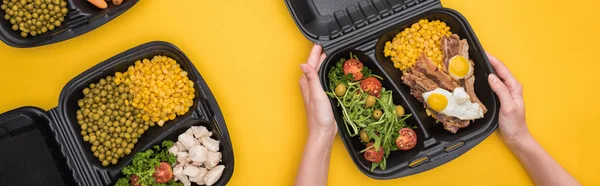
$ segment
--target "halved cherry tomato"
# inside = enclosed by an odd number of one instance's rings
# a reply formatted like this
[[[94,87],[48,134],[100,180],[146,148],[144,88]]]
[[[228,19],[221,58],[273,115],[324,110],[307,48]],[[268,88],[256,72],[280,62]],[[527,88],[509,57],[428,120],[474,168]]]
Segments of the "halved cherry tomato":
[[[377,163],[381,162],[382,159],[384,155],[384,151],[382,147],[380,146],[378,151],[375,150],[375,147],[373,147],[365,151],[364,154],[365,159],[371,162]],[[370,147],[374,145],[374,142],[371,142],[367,144],[367,147]]]
[[[370,77],[363,79],[360,85],[361,89],[369,94],[373,96],[380,97],[381,89],[382,89],[382,85],[380,81],[374,77]]]
[[[132,186],[141,186],[141,184],[137,182],[139,182],[139,176],[138,176],[134,174],[131,176],[131,181],[130,181]]]
[[[363,77],[362,70],[364,66],[361,62],[355,59],[349,59],[344,63],[343,68],[344,74],[352,74],[354,78],[355,81],[361,80]]]
[[[155,168],[155,172],[153,175],[153,176],[156,180],[157,183],[166,183],[170,181],[172,179],[173,175],[172,169],[170,165],[168,163],[164,162],[160,162],[160,165],[156,167]]]
[[[409,128],[402,128],[399,132],[399,136],[396,140],[396,144],[399,149],[404,150],[409,150],[415,147],[417,140],[417,136],[414,130],[413,130]]]

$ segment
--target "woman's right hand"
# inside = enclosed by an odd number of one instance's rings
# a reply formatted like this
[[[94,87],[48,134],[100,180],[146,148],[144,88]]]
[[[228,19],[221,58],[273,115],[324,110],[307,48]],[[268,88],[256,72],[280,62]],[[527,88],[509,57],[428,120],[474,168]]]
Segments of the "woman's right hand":
[[[525,109],[523,97],[523,90],[522,86],[514,77],[502,62],[495,58],[491,54],[487,53],[487,56],[492,66],[498,75],[490,74],[488,78],[489,83],[494,92],[496,93],[499,98],[501,106],[499,116],[499,129],[504,141],[510,145],[520,141],[525,137],[529,137],[530,135],[526,122],[525,115]]]

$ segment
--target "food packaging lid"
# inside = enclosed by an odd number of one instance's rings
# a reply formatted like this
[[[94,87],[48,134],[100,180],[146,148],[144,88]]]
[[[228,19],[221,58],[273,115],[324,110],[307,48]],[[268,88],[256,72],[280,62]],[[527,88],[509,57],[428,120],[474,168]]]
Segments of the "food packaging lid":
[[[440,0],[340,0],[336,1],[328,0],[285,0],[286,5],[296,24],[305,37],[315,43],[323,45],[326,52],[345,43],[355,41],[359,41],[364,36],[383,31],[393,22],[404,20],[409,16],[441,6]]]
[[[8,45],[19,48],[24,48],[35,47],[54,43],[70,39],[86,33],[99,27],[117,17],[135,5],[140,0],[126,0],[120,5],[115,5],[110,2],[107,2],[109,8],[103,9],[99,9],[92,4],[85,0],[78,0],[76,1],[66,0],[69,11],[65,17],[65,21],[63,21],[61,26],[44,34],[38,35],[33,37],[29,36],[24,38],[20,36],[20,32],[12,30],[12,25],[9,21],[4,19],[5,12],[0,10],[0,32],[0,40],[1,40]]]
[[[38,108],[30,107],[23,107],[1,114],[0,115],[0,148],[0,173],[0,185],[71,185],[75,184],[71,172],[68,167],[64,156],[61,151],[61,147],[57,142],[55,137],[52,132],[51,121],[44,111]]]

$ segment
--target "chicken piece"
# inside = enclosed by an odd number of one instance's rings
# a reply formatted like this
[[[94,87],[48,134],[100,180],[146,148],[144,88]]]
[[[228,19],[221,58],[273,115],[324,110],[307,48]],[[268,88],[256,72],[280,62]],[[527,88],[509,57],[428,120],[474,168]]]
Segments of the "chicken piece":
[[[203,126],[193,126],[189,129],[191,129],[193,134],[195,138],[200,139],[202,137],[209,137],[213,134],[210,132],[209,132],[207,128]]]
[[[193,165],[187,164],[189,165],[184,165],[183,173],[188,176],[193,177],[197,177],[200,173],[201,171],[199,167]]]
[[[187,176],[183,173],[183,165],[180,164],[176,166],[175,167],[173,170],[173,174],[175,177],[175,181],[179,181],[185,186],[191,186],[191,185],[190,181],[189,181]]]
[[[175,145],[174,145],[170,148],[169,148],[168,152],[169,152],[174,155],[177,155],[178,152],[180,152],[179,147]]]
[[[199,170],[200,168],[200,173],[196,176],[194,177],[190,176],[189,179],[190,182],[194,182],[199,185],[203,185],[205,184],[203,179],[206,175],[208,172],[209,171],[205,168],[200,167]]]
[[[204,146],[211,151],[216,152],[220,151],[219,150],[219,141],[213,139],[209,137],[203,137],[199,140],[201,141],[203,146]]]
[[[206,168],[211,169],[216,166],[217,166],[220,161],[221,161],[222,157],[222,156],[221,152],[215,152],[209,151],[208,154],[206,161],[205,160],[204,164]]]
[[[186,152],[179,152],[176,154],[177,160],[177,161],[179,164],[183,164],[184,165],[189,163],[190,161],[189,154]]]
[[[202,146],[202,145],[196,144],[198,145],[194,145],[189,151],[189,158],[193,161],[195,165],[200,164],[200,165],[205,161],[206,161],[208,153],[208,149]]]
[[[207,175],[203,178],[204,182],[207,186],[210,186],[217,182],[221,176],[225,167],[224,165],[219,165],[208,171]]]
[[[180,152],[181,151],[187,151],[188,149],[183,146],[183,144],[181,142],[177,141],[174,146],[177,146]]]
[[[186,132],[178,136],[178,141],[182,143],[182,144],[186,149],[190,149],[193,146],[197,144],[198,144],[197,140],[194,138],[191,132],[190,133]]]

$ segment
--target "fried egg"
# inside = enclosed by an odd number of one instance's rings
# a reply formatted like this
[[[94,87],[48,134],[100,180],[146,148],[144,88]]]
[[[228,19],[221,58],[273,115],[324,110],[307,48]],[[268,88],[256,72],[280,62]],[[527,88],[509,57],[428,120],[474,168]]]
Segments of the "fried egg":
[[[453,78],[459,80],[457,79],[462,79],[471,76],[473,72],[473,66],[471,62],[466,58],[464,56],[458,55],[449,59],[448,65],[448,69],[447,70],[449,75]]]
[[[471,103],[469,95],[465,91],[463,87],[457,87],[452,93],[446,90],[441,88],[437,88],[431,91],[423,93],[422,95],[427,106],[431,109],[437,112],[448,116],[452,116],[462,120],[472,120],[476,119],[483,118],[483,111],[480,106],[476,103]]]

